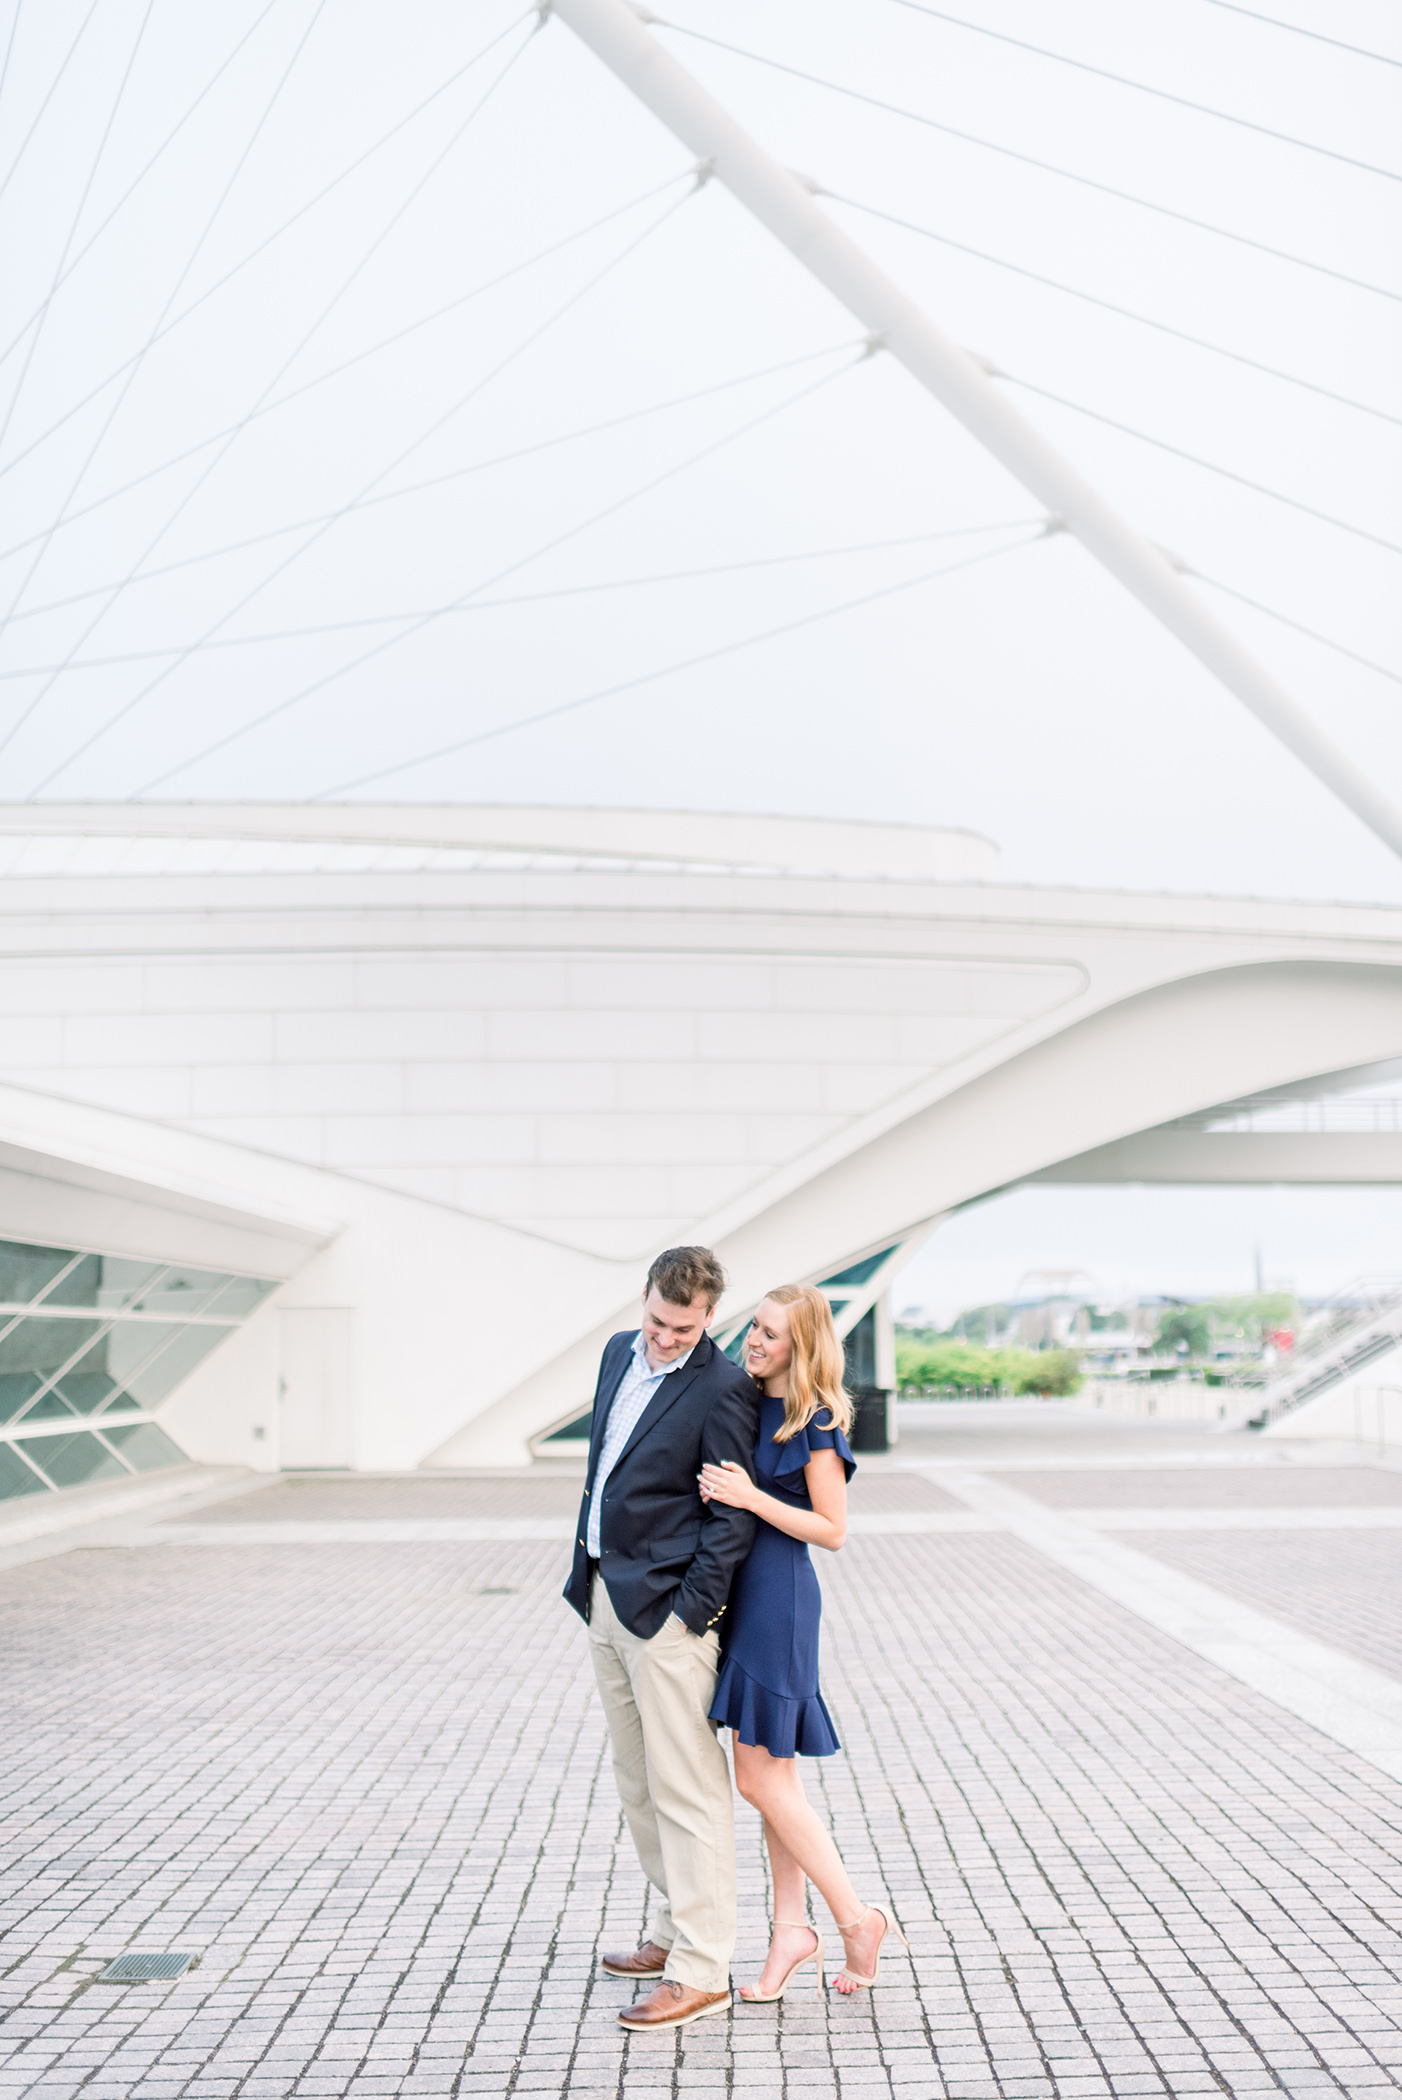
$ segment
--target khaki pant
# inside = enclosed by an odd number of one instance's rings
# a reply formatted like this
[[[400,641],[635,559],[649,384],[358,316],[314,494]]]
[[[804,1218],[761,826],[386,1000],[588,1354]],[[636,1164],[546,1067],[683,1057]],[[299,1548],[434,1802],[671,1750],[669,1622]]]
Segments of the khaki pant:
[[[720,1635],[713,1630],[700,1637],[671,1615],[650,1641],[637,1637],[618,1621],[601,1575],[592,1587],[589,1635],[593,1664],[611,1740],[616,1783],[642,1869],[663,1900],[649,1937],[668,1950],[666,1976],[707,1993],[727,1989],[736,1933],[736,1899],[733,1801],[728,1763],[707,1712],[715,1690]]]

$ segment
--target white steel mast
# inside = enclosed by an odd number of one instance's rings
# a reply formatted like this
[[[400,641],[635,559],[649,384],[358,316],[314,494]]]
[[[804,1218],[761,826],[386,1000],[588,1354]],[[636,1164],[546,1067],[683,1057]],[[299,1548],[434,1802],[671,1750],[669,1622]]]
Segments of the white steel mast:
[[[660,44],[626,0],[540,0],[542,17],[554,12],[745,207],[1135,596],[1323,783],[1392,850],[1402,857],[1402,812],[1330,738],[1191,590],[1163,552],[1131,526],[999,391],[974,356],[948,338],[820,207],[804,181],[775,161]]]

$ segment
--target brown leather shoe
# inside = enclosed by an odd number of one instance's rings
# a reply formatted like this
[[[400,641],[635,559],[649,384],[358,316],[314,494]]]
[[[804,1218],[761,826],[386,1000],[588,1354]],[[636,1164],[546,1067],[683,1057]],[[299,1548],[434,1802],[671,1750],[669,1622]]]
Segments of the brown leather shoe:
[[[668,1950],[650,1940],[632,1952],[619,1954],[604,1953],[600,1957],[601,1966],[610,1974],[628,1978],[640,1978],[648,1976],[661,1976],[664,1971]]]
[[[730,1990],[707,1993],[686,1986],[674,1980],[665,1979],[655,1990],[618,2014],[618,2023],[633,2031],[654,2031],[682,2026],[706,2016],[728,2010],[731,2004]]]

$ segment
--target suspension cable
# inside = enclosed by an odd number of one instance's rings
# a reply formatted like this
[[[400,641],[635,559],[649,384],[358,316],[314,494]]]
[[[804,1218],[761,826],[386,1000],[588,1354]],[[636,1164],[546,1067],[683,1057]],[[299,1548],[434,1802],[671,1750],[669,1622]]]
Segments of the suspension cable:
[[[445,317],[662,193],[679,181],[694,179],[694,167],[689,167],[646,190],[443,305],[294,388],[270,400],[163,461],[81,510],[69,512],[66,522],[73,522],[188,460],[266,414],[270,414],[339,377],[359,363],[397,345],[413,333]],[[25,459],[102,391],[100,387],[0,468],[0,479],[22,464]]]
[[[753,383],[859,347],[863,339],[858,338],[807,353],[589,424],[388,490],[373,493],[327,512],[321,512],[155,567],[132,579],[133,584],[155,581],[188,567],[233,554],[332,519],[421,494],[469,476],[524,459]],[[15,621],[39,617],[115,588],[109,582],[14,614]]]
[[[100,0],[91,0],[91,4],[40,105],[8,169],[0,181],[0,198],[2,198],[21,162],[69,66],[76,53],[97,10]],[[7,71],[9,55],[7,51]]]
[[[111,133],[126,94],[156,1],[148,0],[123,70],[66,235],[64,239],[49,296],[45,303],[45,318],[70,250],[76,238],[87,203],[111,138]],[[43,331],[42,319],[35,329],[0,425],[0,442],[2,446],[23,393]]]
[[[106,215],[59,275],[52,290],[31,314],[6,348],[0,351],[0,365],[7,361],[27,331],[46,312],[56,293],[74,273],[99,239],[115,219],[246,46],[279,4],[279,0],[268,0],[262,11],[226,55],[181,116]],[[0,71],[0,94],[3,90],[4,74]]]
[[[169,321],[142,349],[113,370],[81,400],[69,408],[44,435],[51,436],[119,378],[157,342],[174,332],[296,225],[304,217],[353,174],[495,49],[532,11],[519,16],[430,93],[297,209]],[[0,357],[2,363],[34,319],[32,314]]]
[[[1081,403],[1055,393],[981,359],[980,363],[990,376],[1005,380],[1058,405],[1072,410],[1121,433],[1212,473],[1307,516],[1395,554],[1402,554],[1402,546],[1350,522],[1318,509],[1281,491],[1260,483],[1153,435],[1123,423]]]
[[[1031,43],[983,24],[972,22],[925,4],[925,0],[895,0],[895,4],[917,13],[963,29],[1150,96],[1373,175],[1402,183],[1402,173],[1380,166],[1260,124],[1232,112],[1205,105],[1150,84],[1122,76],[1088,62]]]
[[[1297,24],[1287,22],[1238,4],[1233,0],[1207,0],[1207,4],[1214,5],[1273,27],[1328,45],[1356,56],[1396,67],[1402,67],[1402,59],[1359,47]]]
[[[980,552],[965,559],[758,632],[606,688],[599,689],[511,722],[501,723],[412,759],[396,763],[309,797],[314,803],[347,793],[423,764],[435,762],[473,747],[561,717],[597,703],[715,661],[891,597],[942,577],[984,563],[1043,540],[1048,533],[1045,527],[1006,546]]]
[[[422,630],[449,611],[465,605],[485,591],[654,492],[658,488],[807,399],[868,360],[870,353],[866,348],[858,358],[789,395],[745,423],[689,455],[485,578],[440,610],[418,620],[398,634],[377,643],[343,665],[288,696],[246,724],[215,741],[135,792],[138,800],[215,753],[290,710],[315,693]]]
[[[37,784],[26,799],[32,799],[138,706],[203,642],[240,612],[305,553],[342,518],[508,368],[662,226],[687,199],[676,200],[538,326],[518,342],[510,352],[372,478],[348,503],[328,517],[219,619],[173,663],[158,674]]]
[[[1402,685],[1402,674],[1363,655],[1335,639],[1306,626],[1278,609],[1248,596],[1239,590],[1175,557],[1174,565],[1184,573],[1338,654],[1396,684]]]
[[[1402,291],[1395,291],[1184,212],[893,103],[683,25],[655,18],[652,26],[662,28],[872,108],[1089,189],[1195,229],[1376,296],[1402,302]]]
[[[348,276],[281,366],[264,391],[263,400],[273,390],[358,276],[396,223],[432,176],[521,56],[527,45],[524,41],[511,56],[496,78],[482,95],[449,141],[359,260]],[[114,604],[150,554],[171,529],[198,491],[211,477],[238,439],[250,418],[246,418],[229,436],[215,459],[208,464],[143,551],[126,576],[116,586],[106,604],[100,608],[73,646],[70,656],[80,648]],[[35,694],[22,714],[0,742],[0,753],[5,749],[23,724],[31,717],[52,688],[53,679]],[[296,550],[283,561],[273,573],[278,574],[298,558],[305,548]],[[160,682],[179,665],[172,665],[159,674],[147,691]],[[223,618],[231,618],[248,600],[247,596]],[[272,577],[264,579],[248,597],[255,595]],[[145,696],[144,691],[128,705],[134,705]],[[51,773],[41,785],[46,785]]]
[[[153,334],[131,362],[127,380],[81,464],[53,519],[33,543],[38,548],[0,623],[0,632],[19,606],[48,551],[52,541],[138,375],[154,338]],[[162,317],[168,313],[214,226],[234,186],[328,2],[319,0],[248,141],[195,243],[166,302]],[[2,753],[20,724],[16,724],[0,743]],[[22,719],[26,719],[44,696],[43,692],[36,696]]]
[[[820,187],[814,193],[871,216],[1096,307],[1100,309],[1333,402],[1402,428],[1402,418],[1371,404],[1350,397],[1149,316],[1128,309],[1078,287],[1066,283],[839,192]]]
[[[213,638],[195,645],[198,651],[230,650],[331,635],[418,620],[431,620],[455,614],[508,609],[634,589],[754,572],[800,563],[897,550],[951,539],[1042,524],[1042,519],[1028,517],[933,532],[612,579],[487,599],[457,600],[426,609],[410,609],[318,623],[248,635]],[[107,668],[179,655],[185,645],[179,643],[68,661],[60,665],[37,665],[0,670],[0,682],[42,675],[54,669],[73,671]]]

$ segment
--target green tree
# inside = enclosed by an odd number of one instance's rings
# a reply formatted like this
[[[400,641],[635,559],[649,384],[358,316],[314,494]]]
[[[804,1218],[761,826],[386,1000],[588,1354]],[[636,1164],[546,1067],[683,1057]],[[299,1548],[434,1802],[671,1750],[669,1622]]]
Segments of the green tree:
[[[1038,1393],[1056,1397],[1070,1396],[1081,1388],[1080,1357],[1075,1351],[1067,1349],[1051,1349],[1039,1352],[1016,1352],[1028,1359],[1027,1367],[1018,1374],[1018,1382],[1013,1384],[1012,1391],[1023,1393]]]
[[[897,1336],[897,1376],[901,1387],[967,1390],[999,1389],[1014,1394],[1069,1394],[1080,1388],[1079,1359],[1073,1350],[1034,1351],[1012,1348],[992,1349],[952,1336],[931,1337],[906,1334]]]
[[[1278,1291],[1212,1300],[1207,1308],[1217,1332],[1259,1343],[1266,1332],[1284,1327],[1295,1328],[1300,1324],[1301,1310],[1298,1301],[1292,1292]]]
[[[1160,1316],[1157,1326],[1156,1341],[1159,1348],[1168,1352],[1175,1352],[1185,1345],[1188,1355],[1201,1358],[1210,1352],[1213,1322],[1207,1306],[1180,1306],[1167,1309]]]

